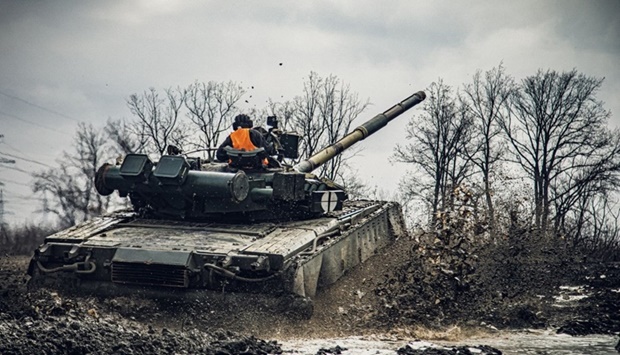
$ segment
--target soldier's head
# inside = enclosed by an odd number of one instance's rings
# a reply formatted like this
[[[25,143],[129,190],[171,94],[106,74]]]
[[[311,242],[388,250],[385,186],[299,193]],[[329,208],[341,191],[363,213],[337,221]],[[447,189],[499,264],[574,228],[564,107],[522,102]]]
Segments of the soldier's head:
[[[253,123],[249,116],[244,114],[240,114],[235,117],[232,127],[233,127],[233,130],[237,130],[239,128],[251,128],[253,127]]]

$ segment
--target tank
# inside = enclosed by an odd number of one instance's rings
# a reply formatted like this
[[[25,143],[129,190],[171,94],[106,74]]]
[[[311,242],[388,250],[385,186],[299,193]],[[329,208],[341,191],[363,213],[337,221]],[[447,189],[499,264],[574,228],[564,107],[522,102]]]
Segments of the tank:
[[[280,132],[273,116],[268,120],[272,127],[265,135],[277,149],[277,157],[268,157],[263,148],[248,152],[227,148],[228,162],[202,162],[199,158],[179,155],[179,149],[171,149],[155,163],[145,154],[128,154],[118,165],[104,164],[96,173],[95,184],[98,192],[104,196],[115,192],[129,199],[133,208],[96,218],[46,237],[43,244],[35,251],[28,270],[34,285],[64,285],[106,293],[124,290],[186,293],[192,290],[210,289],[232,293],[244,292],[290,294],[306,298],[313,298],[319,289],[335,282],[350,269],[363,262],[406,232],[398,203],[381,201],[350,201],[342,187],[332,181],[313,175],[313,171],[351,146],[373,134],[395,118],[424,100],[425,94],[421,90],[364,123],[336,143],[293,166],[282,165],[283,157],[297,158],[298,135]]]

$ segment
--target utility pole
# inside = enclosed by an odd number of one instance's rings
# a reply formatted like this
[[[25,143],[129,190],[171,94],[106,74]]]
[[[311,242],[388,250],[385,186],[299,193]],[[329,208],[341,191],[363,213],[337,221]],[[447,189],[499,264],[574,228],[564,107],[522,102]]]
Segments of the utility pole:
[[[4,207],[3,190],[0,188],[0,231],[4,228]],[[14,160],[12,160],[0,157],[0,164],[14,164],[17,162]],[[0,140],[5,137],[3,134],[0,134]],[[0,186],[1,187],[5,185],[0,180]]]
[[[1,235],[6,227],[6,224],[4,218],[5,213],[4,208],[4,201],[3,192],[4,192],[1,188],[3,185],[0,181],[0,233]]]
[[[4,208],[3,191],[4,190],[0,189],[0,230],[1,232],[4,227]],[[0,186],[4,186],[3,185],[0,181]]]

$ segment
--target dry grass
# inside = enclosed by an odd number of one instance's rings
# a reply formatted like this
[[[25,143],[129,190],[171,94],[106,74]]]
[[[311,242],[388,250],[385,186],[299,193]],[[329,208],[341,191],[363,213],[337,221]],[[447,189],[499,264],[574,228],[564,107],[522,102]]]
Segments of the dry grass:
[[[0,253],[8,255],[32,255],[33,251],[41,244],[46,236],[53,233],[55,229],[49,226],[44,226],[29,224],[28,225],[12,226],[3,225],[0,229]]]

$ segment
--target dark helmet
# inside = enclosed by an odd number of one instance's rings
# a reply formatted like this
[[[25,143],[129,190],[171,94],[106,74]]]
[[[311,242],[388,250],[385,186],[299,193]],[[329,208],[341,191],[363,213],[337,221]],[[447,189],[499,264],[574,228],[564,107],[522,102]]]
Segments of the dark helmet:
[[[232,126],[234,131],[235,130],[240,127],[243,128],[251,128],[253,127],[253,123],[249,116],[244,114],[240,114],[235,117],[234,122]]]

